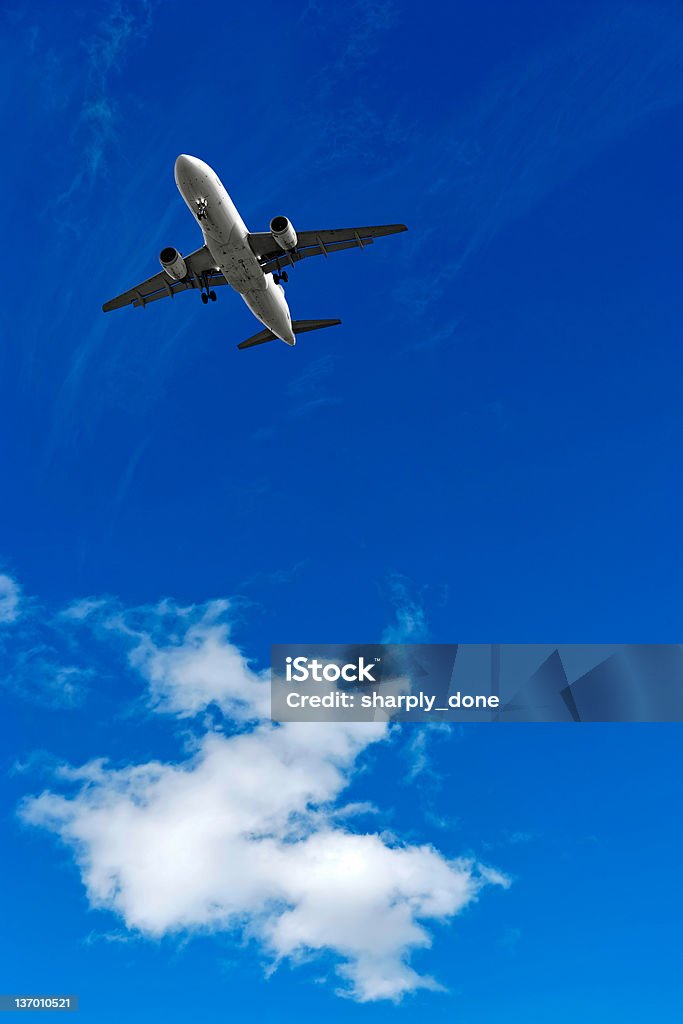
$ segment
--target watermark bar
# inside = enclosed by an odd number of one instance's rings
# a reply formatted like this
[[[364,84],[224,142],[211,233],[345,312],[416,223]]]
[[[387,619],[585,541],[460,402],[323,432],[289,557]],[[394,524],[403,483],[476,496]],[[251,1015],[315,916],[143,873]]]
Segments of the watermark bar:
[[[26,993],[18,993],[11,995],[0,995],[0,1011],[30,1012],[53,1011],[59,1011],[66,1012],[78,1010],[78,997],[74,995],[38,995]]]
[[[300,721],[535,722],[683,722],[683,644],[635,644],[617,645],[585,644],[350,644],[344,645],[280,644],[272,646],[271,713],[274,722]]]

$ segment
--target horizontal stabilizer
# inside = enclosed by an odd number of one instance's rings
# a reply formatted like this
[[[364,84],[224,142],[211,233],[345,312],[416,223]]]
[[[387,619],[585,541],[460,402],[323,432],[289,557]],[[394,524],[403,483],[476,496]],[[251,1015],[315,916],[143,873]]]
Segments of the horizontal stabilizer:
[[[276,340],[276,336],[268,329],[264,329],[256,334],[237,345],[238,349],[244,349]]]
[[[341,324],[341,319],[327,319],[325,320],[304,320],[292,321],[292,329],[295,335]],[[278,339],[276,335],[268,329],[264,329],[255,335],[237,345],[237,349],[245,349]]]

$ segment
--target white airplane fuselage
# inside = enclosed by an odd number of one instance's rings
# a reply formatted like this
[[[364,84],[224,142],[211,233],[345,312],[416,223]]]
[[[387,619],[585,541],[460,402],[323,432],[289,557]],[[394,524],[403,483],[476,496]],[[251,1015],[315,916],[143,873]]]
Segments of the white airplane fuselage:
[[[295,340],[290,313],[282,286],[275,283],[271,275],[264,273],[248,242],[248,230],[230,197],[215,172],[204,162],[197,158],[182,154],[175,161],[175,180],[180,193],[201,229],[206,246],[229,285],[241,296],[250,310],[262,324],[289,345],[295,345]]]

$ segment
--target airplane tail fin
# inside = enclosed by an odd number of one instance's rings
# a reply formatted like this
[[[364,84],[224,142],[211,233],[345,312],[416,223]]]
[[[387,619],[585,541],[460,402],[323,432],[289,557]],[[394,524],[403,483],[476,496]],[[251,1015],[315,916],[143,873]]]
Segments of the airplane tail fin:
[[[329,327],[341,324],[341,319],[324,319],[322,320],[300,320],[292,321],[292,329],[295,335]],[[238,344],[236,348],[241,349],[248,348],[278,339],[274,333],[266,328],[255,335]]]

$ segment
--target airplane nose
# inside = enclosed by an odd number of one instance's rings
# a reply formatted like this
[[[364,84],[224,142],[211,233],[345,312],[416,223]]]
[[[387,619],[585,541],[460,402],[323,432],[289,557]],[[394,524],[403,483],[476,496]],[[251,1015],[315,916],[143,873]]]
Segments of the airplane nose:
[[[174,170],[175,172],[176,182],[180,176],[186,176],[192,169],[197,159],[186,154],[180,154],[176,160]]]

